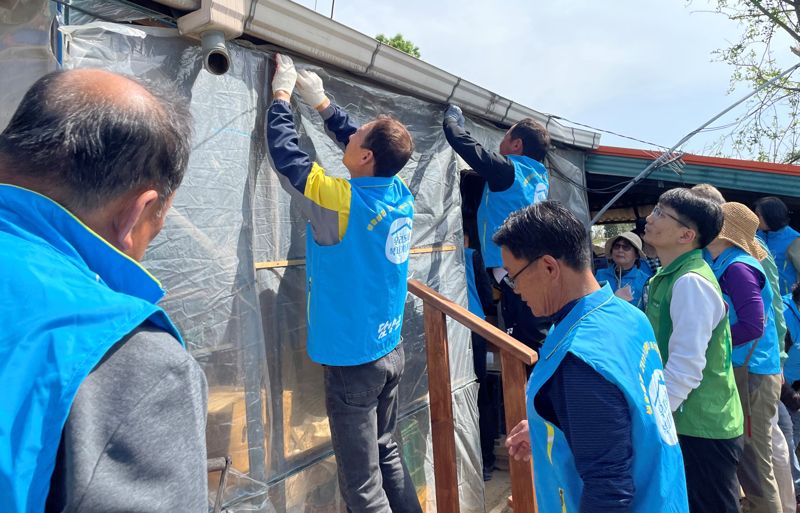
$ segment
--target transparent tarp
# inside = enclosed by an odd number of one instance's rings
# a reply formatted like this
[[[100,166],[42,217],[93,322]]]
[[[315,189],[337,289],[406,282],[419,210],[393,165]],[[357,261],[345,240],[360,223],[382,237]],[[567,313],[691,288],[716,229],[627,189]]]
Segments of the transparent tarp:
[[[265,48],[229,43],[232,66],[227,75],[215,76],[203,71],[199,44],[180,38],[175,30],[94,21],[86,24],[62,27],[64,68],[100,67],[145,78],[175,82],[190,100],[195,122],[195,135],[189,169],[161,233],[147,252],[145,264],[169,291],[162,304],[184,334],[189,351],[201,363],[209,382],[208,457],[231,455],[234,470],[223,495],[227,511],[342,511],[323,397],[322,370],[306,356],[304,277],[305,223],[292,196],[278,177],[266,152],[264,122],[269,100],[269,51]],[[459,190],[459,165],[441,130],[442,106],[385,89],[342,72],[305,63],[302,56],[295,56],[296,64],[319,72],[331,97],[362,123],[381,113],[390,113],[407,125],[416,144],[414,155],[401,174],[417,199],[409,274],[463,305],[466,301]],[[422,304],[409,295],[402,334],[407,364],[400,392],[400,418],[397,432],[420,499],[428,512],[435,509]],[[466,512],[484,510],[476,402],[477,395],[468,330],[452,322],[448,323],[461,509]],[[346,176],[340,150],[326,134],[318,114],[295,97],[293,103],[301,144],[331,175]],[[20,92],[52,66],[53,58],[39,46],[39,69],[16,82],[2,75],[0,82]],[[586,211],[585,197],[571,183],[554,180],[553,194],[568,201],[575,211]],[[470,119],[467,127],[490,148],[496,148],[504,130]],[[582,181],[582,171],[563,159],[552,161]],[[0,64],[4,68],[18,56],[0,48]],[[218,475],[210,475],[210,501],[215,496]],[[9,116],[14,107],[3,107],[0,116]],[[342,291],[343,302],[350,292]]]

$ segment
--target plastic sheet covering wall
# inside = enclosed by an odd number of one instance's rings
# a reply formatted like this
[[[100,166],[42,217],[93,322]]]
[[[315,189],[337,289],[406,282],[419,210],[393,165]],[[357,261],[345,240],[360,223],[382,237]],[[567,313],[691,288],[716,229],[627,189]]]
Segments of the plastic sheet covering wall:
[[[0,71],[0,126],[0,131],[8,124],[15,107],[32,83],[46,73],[56,68],[56,60],[51,50],[51,27],[54,17],[50,9],[51,3],[46,0],[12,0],[0,3]]]
[[[165,227],[146,254],[145,264],[169,290],[163,304],[183,332],[189,350],[204,368],[209,384],[208,457],[231,455],[234,468],[223,495],[227,511],[344,511],[339,494],[322,391],[322,369],[308,360],[305,350],[304,249],[305,226],[295,201],[272,168],[264,143],[264,120],[268,101],[268,53],[262,49],[229,44],[233,68],[224,76],[212,76],[202,69],[199,46],[178,36],[174,30],[95,22],[62,28],[66,68],[95,66],[154,80],[174,81],[189,100],[195,120],[195,135],[188,173],[167,216]],[[409,274],[458,302],[466,304],[458,180],[460,166],[441,133],[441,106],[371,85],[340,72],[308,65],[296,56],[299,65],[315,69],[324,79],[328,93],[361,123],[380,113],[392,113],[408,126],[416,145],[413,158],[401,173],[417,200]],[[409,296],[402,333],[407,361],[400,392],[400,418],[397,432],[419,496],[427,511],[435,511],[422,304]],[[474,376],[469,333],[452,322],[448,326],[457,447],[459,493],[462,511],[484,511]],[[324,131],[317,113],[294,97],[293,104],[302,146],[332,175],[345,176],[340,151]],[[504,130],[468,119],[468,128],[491,149],[497,146]],[[38,60],[40,67],[12,83],[18,98],[31,82],[52,67],[52,57]],[[553,195],[563,194],[575,210],[585,209],[585,202],[564,183],[554,182]],[[17,53],[0,52],[0,66],[16,63]],[[16,101],[0,108],[0,115],[10,116]],[[218,476],[210,476],[210,501],[214,495]],[[0,31],[0,36],[15,32],[16,26]]]

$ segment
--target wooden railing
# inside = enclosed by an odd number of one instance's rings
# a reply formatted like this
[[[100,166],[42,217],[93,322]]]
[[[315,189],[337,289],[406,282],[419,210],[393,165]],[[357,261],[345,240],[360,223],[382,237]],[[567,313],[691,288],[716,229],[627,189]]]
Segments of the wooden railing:
[[[525,390],[527,379],[527,367],[537,362],[537,354],[525,345],[418,281],[413,279],[408,281],[408,291],[423,301],[427,357],[437,513],[458,513],[460,509],[456,465],[454,420],[453,416],[446,317],[450,317],[482,337],[500,353],[504,402],[507,431],[526,418]],[[534,489],[532,463],[509,458],[514,513],[537,513]]]

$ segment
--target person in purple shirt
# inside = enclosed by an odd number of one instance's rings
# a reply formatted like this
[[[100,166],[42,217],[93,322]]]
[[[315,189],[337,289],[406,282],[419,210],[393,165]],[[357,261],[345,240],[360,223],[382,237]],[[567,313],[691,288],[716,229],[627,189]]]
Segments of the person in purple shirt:
[[[744,450],[737,472],[750,512],[781,512],[780,490],[773,460],[773,419],[777,414],[781,385],[780,351],[772,308],[772,290],[760,261],[766,258],[766,253],[755,238],[758,221],[757,215],[741,203],[730,202],[722,204],[724,223],[720,234],[706,247],[712,260],[710,264],[718,280],[728,307],[733,349],[732,358],[745,417]]]

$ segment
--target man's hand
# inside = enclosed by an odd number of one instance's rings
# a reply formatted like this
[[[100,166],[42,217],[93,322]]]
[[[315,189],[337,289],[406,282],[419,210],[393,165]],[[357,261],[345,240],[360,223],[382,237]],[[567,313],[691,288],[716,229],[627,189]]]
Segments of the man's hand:
[[[299,93],[305,102],[319,111],[323,110],[331,103],[325,94],[323,83],[321,78],[314,72],[306,70],[299,70],[297,76],[296,85]]]
[[[531,457],[531,450],[529,428],[527,420],[523,420],[515,426],[507,436],[505,443],[511,457],[518,461],[529,461]]]
[[[274,98],[289,101],[297,79],[297,73],[293,62],[291,58],[282,54],[275,54],[276,67],[272,82],[272,90]]]
[[[618,289],[614,294],[618,297],[624,300],[629,302],[633,300],[632,291],[630,284],[626,284],[625,286]]]
[[[463,129],[464,127],[464,117],[461,109],[457,105],[450,104],[445,111],[444,116],[445,122],[449,118],[455,121],[458,126]]]

